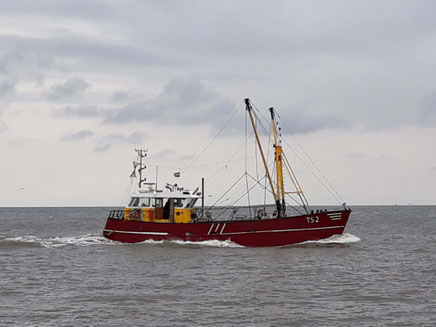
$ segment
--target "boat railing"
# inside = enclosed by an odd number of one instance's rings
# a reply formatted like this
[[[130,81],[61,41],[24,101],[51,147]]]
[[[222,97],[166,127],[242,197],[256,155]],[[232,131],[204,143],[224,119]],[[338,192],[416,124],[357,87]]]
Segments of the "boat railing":
[[[124,210],[111,210],[109,213],[108,218],[123,220],[124,218]]]
[[[277,217],[276,205],[254,205],[249,207],[248,206],[218,207],[212,207],[207,209],[204,213],[202,218],[206,220],[217,220],[222,219],[225,217],[229,217],[230,220],[236,220],[259,219],[271,219]]]

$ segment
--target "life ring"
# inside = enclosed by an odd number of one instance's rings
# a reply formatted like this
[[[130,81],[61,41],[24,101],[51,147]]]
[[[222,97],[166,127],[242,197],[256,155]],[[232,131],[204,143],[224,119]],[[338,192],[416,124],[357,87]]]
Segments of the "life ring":
[[[138,209],[134,209],[130,211],[130,219],[136,221],[138,221],[140,217],[140,210]]]

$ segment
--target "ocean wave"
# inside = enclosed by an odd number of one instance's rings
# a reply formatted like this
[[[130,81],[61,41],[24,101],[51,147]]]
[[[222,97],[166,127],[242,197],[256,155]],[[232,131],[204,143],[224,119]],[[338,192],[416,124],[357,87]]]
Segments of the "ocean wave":
[[[62,247],[70,245],[75,246],[105,245],[112,244],[119,244],[116,242],[114,242],[105,238],[101,235],[91,234],[84,235],[72,236],[45,238],[40,238],[32,235],[28,235],[15,237],[6,237],[0,240],[0,244],[4,246],[21,246],[34,247],[55,248]]]

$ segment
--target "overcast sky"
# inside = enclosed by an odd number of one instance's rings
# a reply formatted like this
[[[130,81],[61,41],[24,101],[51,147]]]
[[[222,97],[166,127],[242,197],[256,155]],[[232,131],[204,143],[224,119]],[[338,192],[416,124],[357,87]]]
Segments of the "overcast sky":
[[[212,200],[236,177],[220,164],[204,167],[209,162],[227,162],[244,139],[244,111],[240,104],[248,96],[262,112],[274,105],[283,120],[345,200],[351,204],[436,204],[436,1],[431,1],[172,1],[15,0],[11,2],[0,2],[0,206],[120,205],[129,182],[135,146],[149,149],[147,176],[152,181],[155,175],[154,163],[159,165],[159,184],[169,180],[174,171],[189,164],[239,107],[238,113],[227,131],[218,136],[213,148],[196,161],[191,173],[179,180],[188,187],[196,188],[202,175],[211,181],[207,185]],[[313,181],[296,159],[295,168],[310,202],[324,204],[335,203],[334,199]],[[221,169],[221,177],[214,179],[212,174]],[[292,139],[283,128],[283,137]]]

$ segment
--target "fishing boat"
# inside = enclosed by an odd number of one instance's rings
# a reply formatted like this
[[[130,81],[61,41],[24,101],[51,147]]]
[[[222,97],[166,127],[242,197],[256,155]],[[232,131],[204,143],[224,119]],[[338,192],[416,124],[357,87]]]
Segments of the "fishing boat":
[[[343,203],[338,209],[314,209],[310,206],[291,166],[283,151],[275,109],[270,107],[270,126],[273,136],[272,147],[274,151],[272,163],[268,163],[257,128],[258,120],[250,100],[245,98],[245,108],[251,124],[259,155],[263,164],[265,184],[273,199],[272,204],[250,205],[245,207],[231,206],[205,206],[204,177],[201,186],[191,191],[176,184],[167,183],[164,190],[159,190],[156,183],[148,183],[144,177],[146,150],[136,150],[139,160],[134,162],[134,170],[131,177],[136,177],[136,172],[139,173],[137,188],[133,193],[124,209],[110,211],[102,234],[110,240],[128,243],[142,242],[147,240],[162,241],[171,241],[176,240],[198,242],[214,240],[229,241],[248,247],[263,247],[282,246],[309,241],[324,239],[343,233],[352,210]],[[287,202],[289,195],[297,198],[302,202],[299,210]],[[291,191],[285,189],[284,178],[286,172],[294,186]]]

